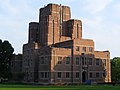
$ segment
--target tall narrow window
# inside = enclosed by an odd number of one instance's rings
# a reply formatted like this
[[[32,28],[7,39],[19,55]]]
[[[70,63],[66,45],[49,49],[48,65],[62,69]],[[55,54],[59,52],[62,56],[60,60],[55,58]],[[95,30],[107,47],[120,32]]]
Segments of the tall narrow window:
[[[106,64],[106,59],[103,59],[102,62],[102,66],[104,66],[105,68]]]
[[[93,77],[93,73],[91,71],[89,74],[90,79],[91,78]]]
[[[89,47],[89,52],[92,52],[93,51],[92,47]]]
[[[78,46],[76,46],[76,51],[80,51],[80,47]]]
[[[82,57],[82,65],[84,65],[84,57]]]
[[[36,30],[36,35],[35,42],[38,42],[39,34],[38,27]]]
[[[44,57],[41,57],[41,64],[45,64],[44,59]]]
[[[41,78],[44,78],[44,72],[41,72]]]
[[[44,78],[47,78],[48,76],[48,72],[44,72]]]
[[[48,62],[48,57],[44,57],[44,61],[46,65]]]
[[[62,24],[62,15],[63,17],[62,10],[62,6],[60,6],[60,24]]]
[[[96,78],[99,78],[99,73],[96,73]]]
[[[58,72],[58,78],[61,78],[62,76],[61,72]]]
[[[92,65],[92,58],[89,58],[89,65]]]
[[[66,58],[66,64],[70,64],[70,57],[66,57],[65,60]]]
[[[70,78],[70,73],[68,72],[66,72],[66,78]]]
[[[58,64],[62,64],[62,57],[58,57]]]
[[[76,30],[76,38],[80,37],[79,36],[78,32],[80,32],[78,30],[79,28],[77,23]]]
[[[76,65],[79,65],[79,57],[76,57]]]
[[[76,78],[79,78],[79,72],[76,72]]]
[[[83,47],[82,52],[85,53],[86,51],[86,47]]]
[[[54,44],[54,19],[52,22],[52,44]]]
[[[99,59],[96,59],[96,65],[99,65]]]
[[[62,16],[63,18],[62,10],[62,6],[60,4],[60,21],[59,19],[60,27],[59,25],[60,29],[60,36],[62,36],[62,23],[63,19]]]

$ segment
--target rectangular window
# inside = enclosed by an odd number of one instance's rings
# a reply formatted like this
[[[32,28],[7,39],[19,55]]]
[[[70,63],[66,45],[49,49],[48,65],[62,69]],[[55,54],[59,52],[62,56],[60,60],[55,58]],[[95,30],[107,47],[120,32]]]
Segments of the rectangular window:
[[[44,64],[47,64],[48,60],[48,57],[44,57]]]
[[[12,68],[14,66],[13,62],[12,60],[11,64]]]
[[[84,64],[87,65],[87,57],[85,57],[85,59],[84,62],[85,60]]]
[[[52,22],[52,42],[54,45],[54,19]]]
[[[44,72],[41,72],[41,78],[44,78]]]
[[[76,78],[79,78],[79,72],[76,72]]]
[[[84,57],[82,57],[82,65],[84,65]]]
[[[92,52],[93,51],[92,47],[89,47],[89,52]]]
[[[65,60],[66,58],[66,64],[70,64],[70,57],[66,57]]]
[[[58,72],[58,78],[61,78],[62,77],[61,72]]]
[[[44,57],[41,57],[41,64],[42,64],[46,63],[44,61]]]
[[[96,65],[99,65],[99,59],[96,59]]]
[[[92,65],[92,58],[89,58],[89,65]]]
[[[96,73],[96,78],[99,78],[99,73]]]
[[[76,51],[80,51],[80,47],[78,46],[76,46]]]
[[[106,64],[106,59],[103,59],[102,62],[102,64],[105,68]]]
[[[70,78],[70,73],[68,72],[66,72],[66,78]]]
[[[41,78],[48,78],[49,76],[49,72],[41,72]]]
[[[99,77],[102,78],[103,77],[103,73],[99,73]]]
[[[79,65],[79,57],[76,57],[76,65]]]
[[[62,64],[62,57],[58,57],[58,64]]]
[[[77,23],[76,30],[76,38],[80,37],[79,36],[79,30],[78,32],[79,28],[78,24]]]
[[[86,51],[86,47],[83,47],[82,52],[85,53]]]
[[[48,77],[48,73],[46,71],[44,74],[45,76],[43,77],[47,78]]]
[[[93,77],[93,73],[89,73],[89,77],[92,78]]]

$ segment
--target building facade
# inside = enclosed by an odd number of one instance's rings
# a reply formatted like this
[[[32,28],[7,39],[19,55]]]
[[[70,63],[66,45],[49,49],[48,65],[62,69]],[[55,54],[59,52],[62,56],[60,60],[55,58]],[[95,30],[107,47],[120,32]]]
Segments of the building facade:
[[[10,80],[16,81],[20,81],[21,77],[23,73],[22,72],[22,54],[16,54],[18,55],[14,54],[12,59],[11,60],[11,67],[12,79]]]
[[[71,19],[71,16],[70,7],[66,6],[63,6],[55,4],[48,4],[48,5],[42,8],[40,8],[39,13],[39,22],[33,22],[29,23],[29,32],[28,43],[23,45],[23,63],[22,68],[25,75],[23,82],[31,83],[48,84],[63,84],[68,83],[66,84],[73,83],[83,83],[87,81],[88,80],[92,80],[90,81],[98,83],[105,82],[111,82],[111,78],[110,59],[110,52],[108,51],[95,51],[94,48],[94,41],[89,39],[83,39],[82,36],[82,22],[81,20]]]

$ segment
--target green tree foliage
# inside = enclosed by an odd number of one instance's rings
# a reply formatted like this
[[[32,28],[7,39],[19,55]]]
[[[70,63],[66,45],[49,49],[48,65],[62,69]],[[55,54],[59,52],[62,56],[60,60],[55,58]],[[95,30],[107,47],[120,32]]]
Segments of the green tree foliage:
[[[116,57],[112,59],[111,62],[111,67],[112,77],[112,81],[120,81],[120,57]]]
[[[10,66],[10,62],[13,55],[14,50],[12,46],[8,41],[3,41],[3,43],[1,39],[0,41],[0,78],[5,78],[9,79],[11,75]]]

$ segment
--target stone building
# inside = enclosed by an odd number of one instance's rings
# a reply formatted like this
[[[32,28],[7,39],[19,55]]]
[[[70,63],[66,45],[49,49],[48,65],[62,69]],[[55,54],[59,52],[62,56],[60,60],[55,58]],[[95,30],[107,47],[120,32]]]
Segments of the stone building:
[[[24,80],[22,81],[29,83],[50,84],[81,83],[83,83],[89,80],[93,82],[99,83],[104,82],[111,82],[111,78],[110,59],[110,52],[108,51],[95,51],[94,48],[94,41],[89,39],[83,39],[82,36],[82,22],[81,20],[71,19],[71,16],[70,7],[66,6],[63,6],[55,4],[48,4],[48,5],[42,8],[40,8],[39,13],[39,22],[33,22],[29,23],[29,34],[28,43],[23,45],[23,71],[25,74]]]
[[[15,81],[19,81],[17,80],[21,81],[18,79],[22,78],[20,77],[22,74],[22,54],[18,54],[16,55],[14,54],[12,59],[11,60],[11,66],[12,80]]]

